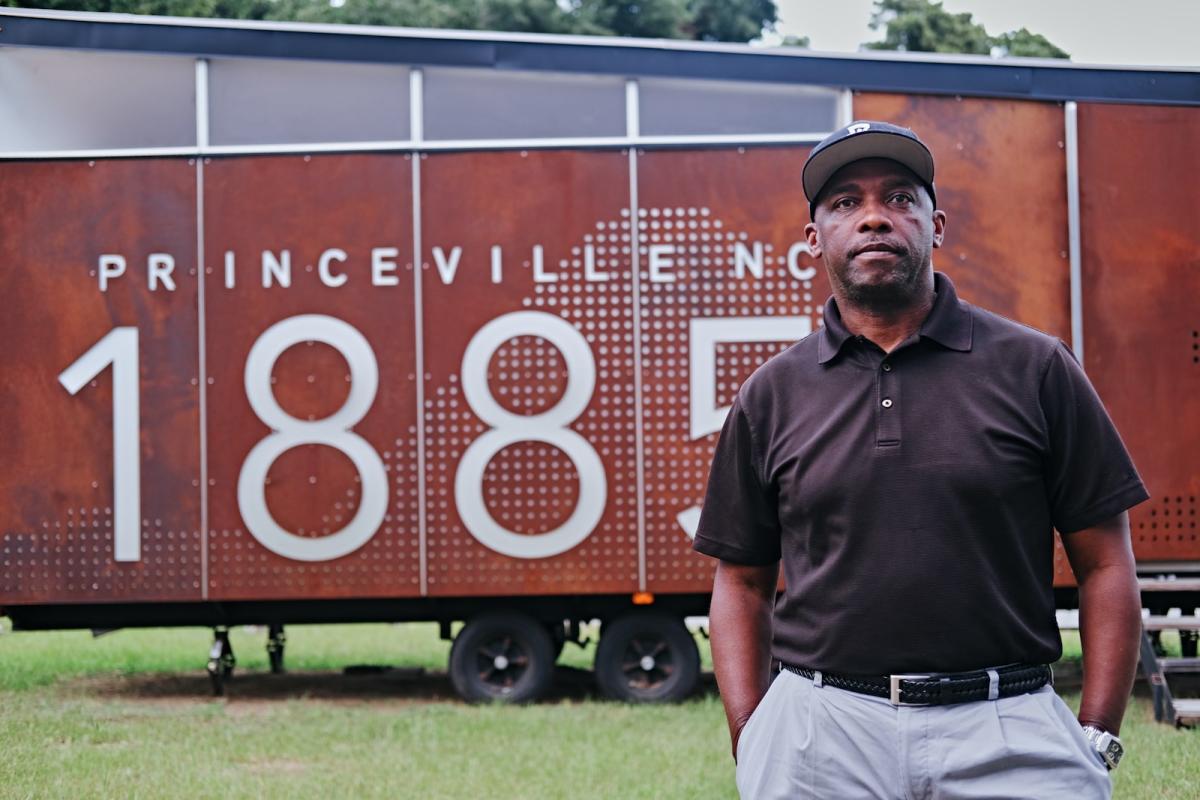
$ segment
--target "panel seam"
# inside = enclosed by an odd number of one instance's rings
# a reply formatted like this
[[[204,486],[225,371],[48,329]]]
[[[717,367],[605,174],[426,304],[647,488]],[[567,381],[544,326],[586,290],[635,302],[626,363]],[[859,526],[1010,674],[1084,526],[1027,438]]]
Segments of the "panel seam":
[[[631,259],[633,377],[634,390],[636,517],[638,548],[638,592],[647,591],[646,545],[644,416],[643,408],[641,320],[639,214],[637,149],[632,145],[629,150],[629,214]],[[631,79],[626,86],[627,135],[636,140],[639,132],[639,95],[637,82]]]
[[[197,270],[198,386],[199,418],[200,514],[200,533],[201,599],[208,599],[209,592],[208,563],[208,479],[207,422],[206,304],[205,289],[204,167],[203,158],[195,159],[196,173]]]

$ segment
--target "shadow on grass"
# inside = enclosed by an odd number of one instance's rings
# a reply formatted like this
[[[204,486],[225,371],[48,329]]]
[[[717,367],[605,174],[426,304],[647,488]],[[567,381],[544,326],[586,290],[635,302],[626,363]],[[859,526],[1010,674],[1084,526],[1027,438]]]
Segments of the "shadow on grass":
[[[455,692],[447,674],[418,668],[352,667],[341,672],[309,671],[276,675],[261,671],[238,673],[225,683],[224,699],[229,702],[276,702],[293,700],[322,701],[335,703],[390,702],[398,703],[425,702],[463,702]],[[206,672],[191,674],[143,674],[76,679],[61,685],[70,693],[95,699],[179,703],[209,702],[214,699],[211,682]],[[591,671],[559,665],[553,683],[541,703],[574,702],[602,699]],[[716,682],[711,672],[701,674],[694,696],[717,695]]]

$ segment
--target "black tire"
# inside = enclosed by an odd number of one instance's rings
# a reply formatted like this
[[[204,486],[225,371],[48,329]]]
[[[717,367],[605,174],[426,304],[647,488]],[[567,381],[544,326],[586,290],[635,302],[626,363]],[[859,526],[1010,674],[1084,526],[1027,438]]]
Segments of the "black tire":
[[[454,639],[449,658],[450,678],[458,694],[465,700],[472,703],[495,701],[514,703],[530,702],[543,695],[551,683],[555,658],[553,642],[545,626],[526,615],[513,612],[496,612],[481,615],[469,621]]]
[[[613,699],[636,703],[677,702],[689,696],[695,688],[699,675],[699,652],[694,638],[680,619],[663,614],[650,613],[628,615],[604,626],[596,652],[595,674],[598,685],[604,694]]]

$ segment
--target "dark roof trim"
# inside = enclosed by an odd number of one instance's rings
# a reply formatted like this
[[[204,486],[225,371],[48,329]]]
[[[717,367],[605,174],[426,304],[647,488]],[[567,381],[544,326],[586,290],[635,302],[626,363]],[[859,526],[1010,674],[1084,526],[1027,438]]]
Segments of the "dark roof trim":
[[[76,15],[4,9],[0,10],[0,45],[55,47],[216,57],[225,56],[291,58],[436,66],[466,66],[508,69],[814,84],[873,91],[999,97],[1055,101],[1069,100],[1158,104],[1200,105],[1200,71],[1086,66],[1027,59],[1002,60],[900,56],[812,54],[763,50],[746,46],[676,46],[672,43],[544,36],[301,25],[143,17],[134,21],[125,15]]]

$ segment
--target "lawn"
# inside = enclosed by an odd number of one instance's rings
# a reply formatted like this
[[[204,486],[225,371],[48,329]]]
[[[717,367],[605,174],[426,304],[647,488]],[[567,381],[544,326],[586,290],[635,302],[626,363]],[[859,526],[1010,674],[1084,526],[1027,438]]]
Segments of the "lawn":
[[[297,626],[288,629],[287,676],[268,675],[263,630],[235,629],[231,636],[240,663],[226,699],[212,699],[203,669],[210,633],[201,629],[122,631],[94,640],[85,632],[0,634],[0,797],[237,797],[538,798],[735,798],[722,709],[708,679],[697,699],[672,707],[636,707],[597,700],[587,672],[592,653],[569,644],[560,662],[559,687],[552,699],[530,707],[468,707],[454,698],[443,673],[449,644],[438,639],[436,625]],[[1193,800],[1200,792],[1200,733],[1155,725],[1147,700],[1135,699],[1123,732],[1130,754],[1116,777],[1116,797]],[[392,670],[343,675],[344,666],[365,664],[394,666]],[[1078,654],[1077,641],[1068,633],[1067,654]],[[704,666],[710,668],[707,647],[701,642]]]

